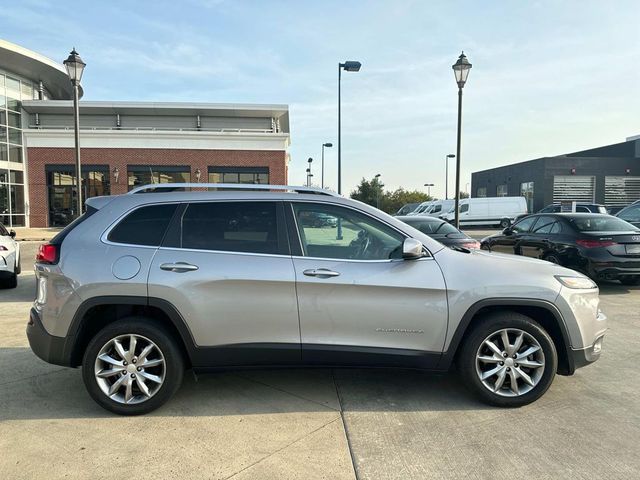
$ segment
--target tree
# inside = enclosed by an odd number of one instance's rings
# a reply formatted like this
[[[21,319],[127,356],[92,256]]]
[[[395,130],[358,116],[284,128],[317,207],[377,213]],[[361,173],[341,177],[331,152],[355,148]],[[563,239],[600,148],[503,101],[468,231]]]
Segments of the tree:
[[[461,199],[466,198],[470,198],[469,193],[465,192],[462,192],[462,190],[459,194]]]
[[[380,183],[378,178],[374,178],[370,181],[368,181],[363,177],[360,183],[349,195],[353,199],[358,200],[369,205],[376,207],[379,199],[382,207],[384,194],[383,190],[384,184]]]
[[[421,203],[432,199],[432,197],[418,190],[409,191],[401,187],[392,192],[383,190],[384,184],[380,183],[378,179],[374,177],[370,182],[363,178],[360,183],[350,194],[350,197],[354,199],[375,207],[379,204],[379,208],[388,213],[394,213],[407,203]]]

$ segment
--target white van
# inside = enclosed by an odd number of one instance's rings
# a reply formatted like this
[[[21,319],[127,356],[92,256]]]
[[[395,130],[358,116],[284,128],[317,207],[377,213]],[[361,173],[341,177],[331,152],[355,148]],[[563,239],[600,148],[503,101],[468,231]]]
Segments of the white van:
[[[425,212],[434,201],[428,201],[421,203],[418,207],[408,214],[409,215],[419,215]]]
[[[503,228],[509,227],[515,220],[520,215],[528,213],[526,199],[523,197],[487,197],[485,198],[473,198],[461,199],[459,207],[460,215],[459,214],[460,225],[498,225]],[[450,222],[454,222],[454,206],[448,212],[440,217]]]
[[[437,217],[449,211],[454,206],[455,200],[451,199],[447,200],[439,200],[433,201],[429,207],[419,215],[424,215],[435,216]]]

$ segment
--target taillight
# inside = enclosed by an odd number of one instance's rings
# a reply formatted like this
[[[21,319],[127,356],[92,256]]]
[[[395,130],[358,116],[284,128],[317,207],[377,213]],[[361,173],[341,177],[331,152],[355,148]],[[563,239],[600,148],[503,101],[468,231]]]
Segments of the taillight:
[[[39,248],[36,257],[36,262],[40,263],[51,264],[56,264],[58,260],[58,246],[50,244],[43,244],[39,246]]]
[[[476,241],[472,241],[474,242],[463,243],[462,246],[463,247],[469,249],[479,249],[480,247],[480,243]]]
[[[591,248],[606,247],[611,246],[616,244],[618,242],[607,240],[597,240],[579,239],[575,242],[579,245],[586,248]]]

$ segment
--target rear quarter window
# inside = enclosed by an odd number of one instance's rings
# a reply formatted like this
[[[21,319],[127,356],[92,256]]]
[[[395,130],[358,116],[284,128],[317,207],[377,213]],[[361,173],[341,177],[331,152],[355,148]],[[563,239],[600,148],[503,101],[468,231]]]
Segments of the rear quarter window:
[[[126,216],[111,231],[108,236],[108,240],[115,243],[148,246],[159,246],[161,243],[173,215],[178,205],[176,204],[161,204],[157,205],[151,205],[138,208]]]

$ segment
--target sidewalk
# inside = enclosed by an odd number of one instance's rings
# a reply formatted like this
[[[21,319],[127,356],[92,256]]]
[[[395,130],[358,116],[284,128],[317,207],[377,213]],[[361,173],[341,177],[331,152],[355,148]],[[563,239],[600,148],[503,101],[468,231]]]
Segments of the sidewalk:
[[[16,227],[12,228],[16,231],[16,240],[21,241],[47,241],[52,239],[57,233],[61,231],[61,228],[35,228]]]

